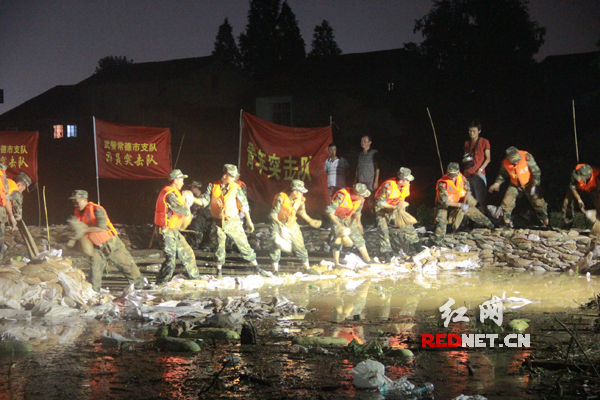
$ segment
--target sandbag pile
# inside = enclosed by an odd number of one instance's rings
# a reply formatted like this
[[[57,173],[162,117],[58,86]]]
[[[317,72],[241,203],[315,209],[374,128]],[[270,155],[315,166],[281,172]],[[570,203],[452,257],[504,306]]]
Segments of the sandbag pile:
[[[593,239],[575,230],[565,231],[546,231],[523,229],[514,230],[510,229],[491,232],[486,229],[476,229],[468,233],[464,232],[446,237],[444,243],[451,247],[466,245],[479,252],[479,257],[483,266],[510,268],[516,271],[529,271],[541,273],[548,271],[559,272],[577,269],[578,263],[591,252],[596,244]]]
[[[113,298],[107,294],[101,295],[93,291],[91,284],[86,281],[85,274],[80,269],[73,267],[71,259],[58,256],[59,251],[41,253],[37,258],[29,262],[11,259],[8,264],[0,266],[0,306],[6,307],[16,310],[21,310],[25,308],[34,316],[73,316],[78,314],[80,309],[85,309],[92,305],[101,304]]]

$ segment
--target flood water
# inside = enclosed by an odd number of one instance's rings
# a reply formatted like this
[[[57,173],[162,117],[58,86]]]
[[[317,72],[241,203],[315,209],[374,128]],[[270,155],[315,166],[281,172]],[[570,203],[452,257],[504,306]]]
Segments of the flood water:
[[[247,350],[242,346],[218,347],[192,355],[149,352],[123,352],[118,349],[104,347],[99,341],[105,328],[125,336],[151,340],[154,327],[130,321],[90,321],[77,319],[59,323],[52,335],[33,342],[35,352],[23,357],[5,357],[0,360],[0,399],[50,398],[54,399],[147,398],[184,399],[198,398],[198,394],[221,368],[223,357],[231,351],[242,358],[237,369],[247,371],[260,369],[266,378],[270,370],[282,380],[281,387],[245,385],[233,378],[228,389],[213,389],[199,398],[344,398],[379,399],[381,394],[355,390],[347,373],[356,363],[343,357],[333,359],[311,356],[306,361],[289,352],[289,341],[281,340],[273,346],[264,347],[264,353]],[[290,339],[299,334],[335,336],[367,342],[374,339],[393,347],[418,348],[420,335],[441,321],[439,307],[452,298],[456,302],[453,308],[464,306],[473,311],[492,296],[525,298],[533,302],[515,310],[504,310],[505,327],[512,314],[577,313],[577,308],[600,291],[600,279],[568,274],[548,274],[536,275],[500,270],[483,269],[470,271],[446,271],[435,276],[408,274],[392,278],[376,278],[315,280],[277,286],[264,286],[257,291],[264,300],[272,296],[283,296],[300,306],[316,310],[311,313],[282,320],[273,328],[273,333]],[[488,399],[539,398],[529,392],[532,382],[528,375],[519,372],[524,359],[533,349],[522,348],[509,350],[415,351],[415,360],[405,365],[390,366],[385,374],[393,380],[405,375],[414,383],[434,382],[436,399],[450,399],[462,394],[484,394]],[[296,381],[326,379],[335,379],[339,386],[328,392],[319,391],[319,386],[301,385]],[[240,296],[250,292],[242,290],[216,290],[188,297],[215,296]],[[465,325],[457,325],[452,332],[465,333]],[[54,322],[47,320],[30,322],[51,326]]]

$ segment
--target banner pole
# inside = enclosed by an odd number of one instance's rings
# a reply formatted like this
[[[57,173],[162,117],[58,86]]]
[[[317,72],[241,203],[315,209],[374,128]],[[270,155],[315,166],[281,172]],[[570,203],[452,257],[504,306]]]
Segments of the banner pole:
[[[182,147],[185,136],[185,133],[183,133],[183,134],[179,149],[175,164],[173,168],[174,169],[175,169],[178,163],[178,161]]]
[[[577,164],[579,164],[578,144],[577,134],[576,127],[576,118],[575,109],[574,98],[572,101],[573,125],[574,123],[574,134],[575,140],[576,154]]]
[[[431,123],[434,135],[436,146],[438,157],[439,158],[442,175],[444,175],[444,170],[442,161],[439,149],[436,132],[435,129],[431,115],[429,110],[427,107],[427,111]]]
[[[240,112],[240,126],[239,139],[238,158],[238,166],[237,164],[238,170],[241,168],[241,156],[242,136],[243,116],[243,109],[241,109]]]
[[[96,171],[97,191],[97,197],[98,205],[100,205],[100,199],[99,184],[98,163],[98,158],[97,141],[97,137],[95,120],[95,116],[93,116],[93,125],[94,139],[95,157]]]
[[[36,183],[36,187],[38,203],[38,226],[42,227],[41,222],[41,201],[39,187],[39,174],[38,177],[38,182]]]

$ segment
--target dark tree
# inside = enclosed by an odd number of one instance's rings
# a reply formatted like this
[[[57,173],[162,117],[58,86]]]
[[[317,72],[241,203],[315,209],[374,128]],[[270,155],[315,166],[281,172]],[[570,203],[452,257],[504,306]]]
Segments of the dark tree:
[[[277,38],[280,62],[282,67],[286,68],[305,58],[306,56],[305,43],[302,37],[295,15],[286,1],[284,1],[281,7],[280,13],[278,17],[277,32]]]
[[[98,66],[96,67],[95,74],[109,67],[118,66],[123,66],[133,64],[133,59],[129,59],[125,56],[108,56],[101,58],[98,62]]]
[[[315,26],[313,36],[312,49],[308,55],[310,57],[340,55],[342,52],[335,40],[333,29],[326,19],[319,25]]]
[[[421,32],[425,39],[421,45],[422,52],[431,58],[440,70],[451,73],[459,72],[504,71],[529,65],[533,62],[533,58],[544,42],[545,28],[530,19],[527,0],[434,0],[434,5],[431,11],[421,19],[416,21],[414,32]]]
[[[232,27],[226,17],[224,21],[219,27],[214,47],[212,54],[221,60],[236,67],[241,67],[240,53],[232,32]]]
[[[248,22],[246,26],[246,31],[239,36],[239,47],[243,66],[246,71],[252,75],[267,75],[273,72],[278,64],[279,59],[277,33],[277,27],[280,4],[280,0],[250,0],[250,8],[248,14]]]

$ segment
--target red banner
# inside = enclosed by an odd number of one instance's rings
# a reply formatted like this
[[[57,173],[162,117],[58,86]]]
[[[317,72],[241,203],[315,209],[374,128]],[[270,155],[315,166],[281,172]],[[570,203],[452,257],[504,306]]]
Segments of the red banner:
[[[257,202],[270,207],[276,194],[290,187],[291,181],[295,179],[303,180],[308,191],[306,195],[308,210],[323,210],[329,201],[326,174],[324,170],[324,165],[329,156],[327,149],[332,140],[331,126],[314,128],[295,128],[278,125],[261,119],[243,111],[242,116],[241,161],[240,170],[241,178],[247,185],[249,198]]]
[[[38,149],[39,134],[37,131],[31,132],[5,131],[0,131],[0,163],[4,164],[7,168],[7,175],[11,178],[20,172],[26,173],[34,182],[38,182],[37,147]]]
[[[132,180],[166,178],[171,169],[171,136],[169,128],[160,128],[115,124],[95,119],[96,145],[98,168],[98,174],[100,178],[126,179]]]

